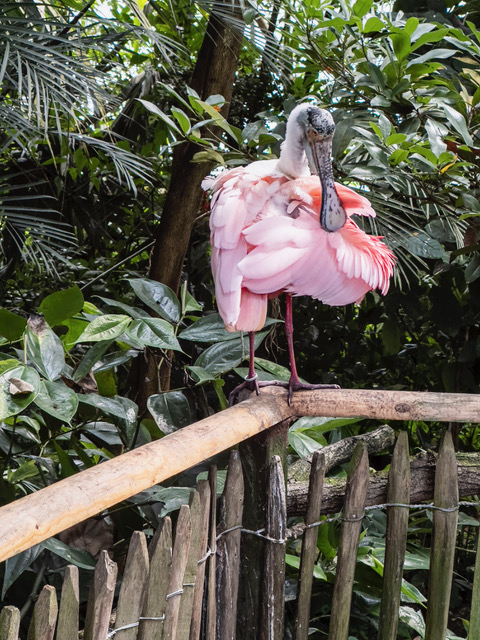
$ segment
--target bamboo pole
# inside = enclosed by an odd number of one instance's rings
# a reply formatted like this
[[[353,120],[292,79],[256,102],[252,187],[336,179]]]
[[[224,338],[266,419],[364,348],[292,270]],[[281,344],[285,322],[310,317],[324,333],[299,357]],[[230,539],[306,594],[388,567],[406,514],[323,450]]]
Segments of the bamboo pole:
[[[471,422],[480,422],[480,395],[367,390],[320,390],[295,393],[291,406],[286,403],[286,391],[278,388],[265,388],[260,395],[180,430],[166,437],[133,450],[61,481],[0,508],[0,562],[152,486],[293,416],[334,416],[338,417],[359,416],[380,419]]]

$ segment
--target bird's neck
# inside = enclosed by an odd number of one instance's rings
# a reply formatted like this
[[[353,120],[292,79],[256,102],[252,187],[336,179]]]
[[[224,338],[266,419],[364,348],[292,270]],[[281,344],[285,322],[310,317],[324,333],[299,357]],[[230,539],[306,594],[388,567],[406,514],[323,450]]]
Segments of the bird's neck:
[[[283,173],[288,177],[293,179],[304,176],[310,175],[310,172],[307,157],[304,150],[304,145],[302,141],[302,134],[297,126],[292,127],[288,126],[285,141],[282,146],[281,151],[280,158],[277,165],[278,170]]]

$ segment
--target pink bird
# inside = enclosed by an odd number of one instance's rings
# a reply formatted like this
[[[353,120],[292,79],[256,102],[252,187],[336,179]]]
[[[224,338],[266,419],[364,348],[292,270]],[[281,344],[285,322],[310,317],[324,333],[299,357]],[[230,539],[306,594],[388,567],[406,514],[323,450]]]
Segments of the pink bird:
[[[296,368],[293,345],[292,296],[310,296],[332,306],[340,306],[360,301],[369,290],[379,289],[383,295],[387,292],[395,261],[393,254],[379,237],[369,236],[350,218],[354,214],[375,217],[375,212],[366,198],[346,187],[334,182],[331,161],[332,140],[335,128],[332,116],[326,111],[309,104],[300,104],[290,114],[279,160],[256,161],[247,166],[224,171],[217,177],[206,177],[202,187],[211,191],[210,216],[212,255],[211,260],[218,308],[227,330],[249,332],[250,344],[249,374],[244,382],[232,392],[231,398],[235,398],[241,388],[256,390],[269,384],[287,386],[289,403],[295,390],[339,387],[335,385],[306,384],[300,381]],[[286,294],[285,330],[290,360],[291,377],[287,384],[279,381],[258,382],[254,367],[254,333],[263,327],[266,317],[268,299],[282,293]]]

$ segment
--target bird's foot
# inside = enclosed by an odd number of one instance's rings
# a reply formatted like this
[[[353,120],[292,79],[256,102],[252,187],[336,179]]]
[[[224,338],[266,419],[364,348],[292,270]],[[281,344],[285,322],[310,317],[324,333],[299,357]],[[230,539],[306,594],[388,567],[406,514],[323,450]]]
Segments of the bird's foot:
[[[273,380],[265,381],[258,381],[257,376],[250,378],[245,378],[245,381],[236,387],[229,395],[229,406],[232,406],[238,398],[240,392],[245,389],[252,391],[255,391],[258,396],[260,388],[270,386],[278,386],[287,389],[288,393],[287,400],[289,405],[291,404],[293,393],[297,391],[306,390],[329,389],[340,389],[340,386],[336,384],[312,384],[303,382],[297,378],[292,378],[288,381]]]
[[[256,373],[254,376],[245,378],[244,382],[239,385],[233,389],[228,398],[228,402],[229,406],[232,406],[238,398],[241,391],[246,390],[251,391],[255,391],[257,396],[259,393],[259,387],[258,376]]]
[[[285,385],[288,390],[288,395],[287,400],[289,405],[291,404],[293,393],[297,391],[306,390],[329,389],[340,389],[340,386],[336,384],[312,384],[303,382],[298,379],[292,379]]]

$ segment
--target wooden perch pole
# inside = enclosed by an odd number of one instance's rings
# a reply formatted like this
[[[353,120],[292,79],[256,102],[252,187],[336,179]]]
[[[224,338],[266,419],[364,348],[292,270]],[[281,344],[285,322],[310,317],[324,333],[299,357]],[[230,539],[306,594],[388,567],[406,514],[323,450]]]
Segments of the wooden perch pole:
[[[166,437],[138,448],[72,476],[0,508],[0,562],[80,522],[241,442],[293,416],[359,416],[380,419],[471,422],[480,422],[480,395],[354,390],[320,390],[295,394],[291,407],[286,403],[286,390],[275,388],[262,390],[260,395],[182,429]]]

